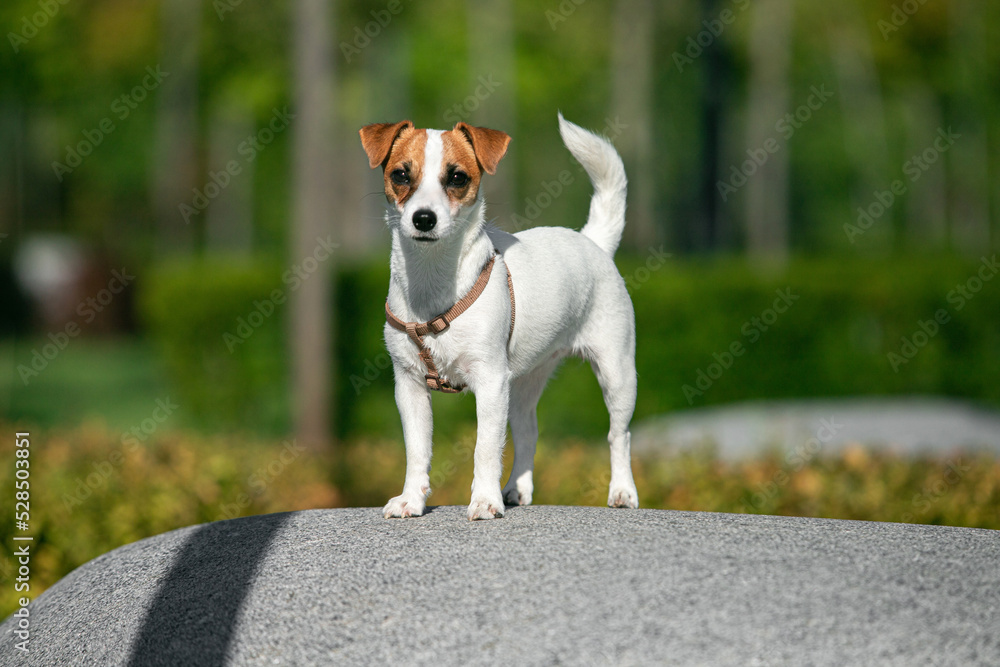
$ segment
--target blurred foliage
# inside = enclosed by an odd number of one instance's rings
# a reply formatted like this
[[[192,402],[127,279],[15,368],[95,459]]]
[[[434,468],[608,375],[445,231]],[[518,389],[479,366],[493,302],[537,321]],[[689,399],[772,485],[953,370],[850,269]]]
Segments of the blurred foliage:
[[[795,14],[788,78],[790,111],[805,101],[812,87],[827,85],[836,96],[788,141],[791,244],[795,250],[852,253],[859,249],[844,242],[841,226],[900,174],[902,164],[929,146],[939,128],[953,127],[964,139],[936,168],[941,174],[914,187],[885,217],[885,231],[864,250],[967,246],[962,229],[986,216],[996,230],[996,183],[988,177],[998,152],[1000,81],[1000,4],[968,0],[910,3],[900,29],[884,30],[902,3],[892,0],[850,0],[831,4],[794,0]],[[160,104],[153,93],[121,119],[111,108],[171,53],[162,1],[132,5],[116,0],[47,4],[55,12],[27,28],[41,10],[38,0],[6,0],[0,7],[6,44],[0,51],[0,150],[18,157],[17,164],[0,162],[0,187],[18,187],[18,197],[0,198],[0,219],[25,220],[33,230],[60,230],[80,236],[133,260],[156,254],[153,213],[149,198]],[[499,96],[511,101],[508,131],[515,139],[506,168],[514,180],[514,200],[493,202],[504,223],[561,170],[574,167],[556,133],[555,111],[597,130],[621,112],[615,101],[615,26],[627,3],[512,2],[510,40],[515,72],[494,72],[490,54],[478,53],[477,29],[467,0],[426,3],[405,1],[384,25],[372,22],[387,9],[384,0],[334,2],[333,39],[336,80],[338,170],[367,172],[355,130],[365,123],[408,116],[420,126],[442,127],[448,111],[474,94],[480,77],[497,75]],[[627,145],[644,136],[652,155],[653,213],[661,237],[680,250],[702,205],[698,177],[705,162],[702,111],[710,58],[699,56],[681,72],[673,59],[705,34],[722,72],[715,90],[723,111],[717,170],[720,179],[747,158],[745,127],[751,83],[748,45],[754,13],[753,4],[687,1],[652,3],[648,119],[621,117]],[[273,110],[291,103],[292,3],[199,3],[200,15],[188,19],[196,61],[197,161],[194,182],[201,186],[220,165],[209,144],[216,121],[232,111],[255,129],[265,126]],[[285,133],[261,154],[253,175],[254,250],[283,256],[287,237],[290,134]],[[56,180],[51,166],[107,117],[117,126],[74,173]],[[718,246],[732,249],[742,247],[745,193],[720,201]],[[558,220],[583,220],[590,197],[586,188],[575,188],[553,202],[546,215]],[[725,7],[738,10],[734,21],[715,39],[704,27]],[[358,178],[343,178],[353,205]],[[947,231],[940,237],[921,227],[928,222]],[[9,37],[26,31],[32,36],[15,45]],[[473,107],[466,119],[476,122],[483,110]],[[191,225],[204,232],[204,214]],[[625,154],[630,171],[636,156]]]
[[[74,343],[31,388],[22,388],[13,370],[35,343],[21,338],[0,348],[13,361],[1,404],[15,391],[35,398],[19,405],[18,423],[63,423],[37,440],[32,457],[33,531],[39,541],[32,567],[36,594],[68,571],[116,546],[170,529],[239,514],[352,504],[380,506],[400,489],[404,462],[390,368],[381,338],[388,262],[366,263],[344,251],[337,280],[335,424],[344,443],[327,459],[303,453],[285,465],[282,444],[259,439],[288,431],[287,326],[287,269],[292,132],[278,134],[241,182],[250,191],[248,257],[215,255],[225,244],[207,234],[207,212],[191,218],[195,258],[149,261],[166,254],[150,196],[167,106],[157,89],[125,112],[116,102],[136,89],[148,71],[182,49],[165,37],[165,2],[46,2],[47,16],[37,0],[5,0],[0,6],[5,42],[0,59],[0,335],[20,335],[33,324],[8,262],[24,234],[62,232],[141,269],[139,310],[171,384],[161,386],[148,350],[110,344],[102,351]],[[947,0],[921,4],[899,31],[883,32],[899,0],[796,1],[787,96],[791,111],[818,85],[836,93],[787,143],[791,264],[779,273],[726,257],[659,264],[656,253],[619,258],[637,310],[640,418],[680,408],[755,398],[934,393],[1000,404],[1000,295],[993,281],[958,308],[950,293],[973,278],[979,261],[951,258],[953,250],[975,257],[997,243],[997,157],[1000,153],[1000,3]],[[853,447],[789,471],[778,453],[743,463],[726,463],[705,452],[634,462],[643,506],[920,522],[1000,528],[1000,465],[990,458],[960,458],[970,468],[955,479],[956,458],[911,460]],[[703,167],[717,158],[720,179],[747,159],[746,131],[751,82],[748,43],[753,11],[741,14],[712,44],[713,54],[678,72],[672,56],[705,31],[705,2],[653,3],[647,120],[621,117],[623,157],[635,184],[638,143],[652,156],[647,191],[656,236],[674,254],[686,252],[704,219]],[[357,224],[376,228],[368,237],[385,242],[377,173],[369,171],[355,133],[364,123],[408,117],[421,126],[443,127],[449,110],[469,97],[490,68],[467,1],[410,2],[351,59],[343,51],[387,4],[375,1],[334,3],[339,211],[330,212],[334,236]],[[505,229],[564,170],[579,173],[556,132],[555,112],[600,131],[620,113],[615,91],[616,12],[627,4],[514,1],[509,40],[515,67],[496,97],[508,99],[512,152],[503,167],[512,184],[508,200],[491,201],[490,212]],[[185,174],[201,187],[238,144],[226,131],[255,132],[293,98],[291,2],[231,3],[227,13],[204,1],[188,26],[197,65],[192,77],[194,154]],[[588,444],[605,433],[607,415],[591,369],[569,360],[541,400],[536,502],[603,505],[608,472],[606,447]],[[435,395],[434,503],[467,503],[475,409],[473,397]],[[931,146],[939,128],[951,128],[963,136],[854,243],[843,232],[902,173],[904,163]],[[716,247],[731,252],[744,247],[746,190],[718,203]],[[184,413],[135,447],[116,427],[151,414],[153,400],[170,395]],[[580,178],[545,209],[541,223],[580,226],[592,193]],[[897,373],[888,362],[942,308],[951,317]],[[77,168],[58,179],[53,167],[109,118],[115,125]],[[81,394],[117,396],[106,426],[79,425],[86,411]],[[722,107],[717,149],[706,152],[704,106],[710,96]],[[755,324],[786,288],[799,298],[765,330]],[[0,493],[12,490],[11,448],[0,448]],[[223,436],[179,434],[182,423],[228,433]],[[697,384],[715,363],[722,371],[705,390]],[[0,615],[12,609],[12,586],[3,586]],[[709,88],[708,62],[721,66],[717,88]],[[735,341],[746,349],[730,362],[720,361]],[[565,6],[573,10],[555,25],[545,15]],[[0,578],[10,579],[11,561],[4,555]]]
[[[208,429],[250,429],[275,434],[288,431],[287,323],[289,298],[294,277],[283,273],[276,263],[265,261],[234,263],[228,260],[201,259],[192,261],[175,261],[153,271],[153,278],[144,284],[139,306],[151,337],[162,354],[169,378],[192,423]],[[394,405],[391,365],[383,343],[384,299],[388,283],[388,269],[384,261],[346,268],[339,275],[336,292],[337,362],[342,374],[337,377],[335,419],[341,434],[397,435],[400,431]],[[454,397],[436,403],[436,420],[449,433],[447,424],[466,423],[475,415],[472,397]]]
[[[677,262],[651,256],[619,260],[637,312],[638,419],[675,409],[761,398],[920,394],[957,396],[1000,405],[1000,290],[984,287],[963,297],[957,289],[976,276],[981,264],[953,258],[920,258],[879,261],[798,260],[780,273],[762,271],[741,261]],[[274,266],[248,263],[238,270],[228,263],[197,260],[160,270],[139,295],[150,333],[165,351],[169,372],[180,399],[209,427],[240,428],[264,426],[277,433],[286,422],[284,359],[287,307],[277,303],[269,316],[231,351],[224,340],[266,306],[274,291],[287,292]],[[383,262],[342,270],[336,295],[338,367],[335,414],[341,437],[400,437],[394,401],[391,365],[382,338],[388,270]],[[607,415],[599,387],[588,366],[568,359],[543,396],[538,411],[542,432],[557,437],[569,435],[600,437],[607,431]],[[476,419],[471,397],[435,396],[435,429],[449,435]],[[911,359],[903,356],[903,338],[920,343]],[[939,310],[947,311],[948,320],[941,325],[932,321]],[[729,352],[735,342],[744,350],[737,356]],[[937,332],[931,336],[923,334],[920,323]],[[889,353],[901,356],[894,370]]]
[[[177,432],[158,432],[143,441],[93,425],[84,425],[70,431],[33,431],[30,452],[31,534],[36,537],[31,564],[33,596],[81,564],[117,546],[180,527],[248,514],[334,506],[340,502],[338,493],[326,477],[332,466],[286,441],[265,443],[241,434],[208,438],[182,436]],[[0,488],[9,497],[14,497],[13,447],[5,447],[1,454]],[[9,614],[14,600],[13,586],[3,586],[3,615]],[[8,581],[11,575],[9,556],[5,554],[0,573]],[[9,542],[14,526],[4,521],[3,538]],[[6,424],[7,432],[13,433],[14,425]]]
[[[649,414],[685,407],[747,399],[897,394],[943,394],[983,400],[1000,406],[1000,389],[994,380],[1000,372],[1000,292],[976,277],[981,264],[953,258],[917,258],[889,261],[797,260],[779,275],[758,271],[747,264],[669,265],[634,292],[638,329],[637,365],[640,370],[639,412]],[[732,365],[700,395],[687,399],[682,385],[699,389],[699,375],[713,375],[710,367]],[[747,351],[729,361],[721,358],[736,341]],[[904,338],[918,345],[899,362],[888,355],[904,355]],[[939,325],[932,321],[938,311],[946,310],[947,321]],[[795,299],[786,306],[785,295]],[[930,335],[922,333],[921,321]],[[632,275],[625,265],[623,275]]]
[[[405,465],[403,446],[384,440],[356,440],[343,443],[335,457],[314,455],[290,442],[265,441],[237,435],[211,437],[175,432],[154,433],[142,446],[98,427],[86,425],[73,430],[33,433],[31,451],[31,531],[36,540],[32,561],[31,596],[36,596],[74,568],[116,547],[176,528],[211,521],[270,512],[345,506],[380,506],[400,491]],[[921,523],[1000,529],[1000,461],[988,455],[954,453],[944,458],[904,458],[855,445],[839,452],[821,452],[803,465],[790,466],[779,451],[741,462],[720,461],[709,449],[660,457],[636,457],[633,466],[642,508],[757,513],[830,518]],[[542,438],[536,462],[534,503],[600,506],[606,504],[609,468],[607,447],[578,440],[553,441]],[[431,475],[433,505],[468,504],[475,432],[468,428],[452,439],[438,438]],[[13,448],[0,449],[0,494],[13,496]],[[16,608],[14,588],[5,584],[0,595],[0,618]],[[10,581],[15,570],[9,552],[0,556],[0,580]],[[0,525],[0,539],[9,544],[14,527],[8,521]],[[510,471],[510,446],[505,453],[505,475]],[[15,432],[15,424],[4,424],[3,432]]]
[[[189,418],[205,424],[230,425],[279,433],[288,431],[289,418],[285,331],[286,289],[281,280],[281,270],[272,264],[241,259],[218,259],[168,263],[152,271],[139,307],[143,318],[151,324],[151,331],[178,397],[185,405]]]
[[[11,419],[43,428],[79,424],[96,417],[110,428],[126,430],[150,415],[157,399],[176,400],[176,393],[169,390],[162,364],[148,343],[131,337],[107,339],[75,339],[54,357],[42,372],[25,385],[15,367],[30,360],[33,350],[40,350],[51,341],[44,337],[0,341],[0,359],[11,371],[0,374],[0,411]],[[186,409],[179,412],[180,421],[171,424],[184,423]]]

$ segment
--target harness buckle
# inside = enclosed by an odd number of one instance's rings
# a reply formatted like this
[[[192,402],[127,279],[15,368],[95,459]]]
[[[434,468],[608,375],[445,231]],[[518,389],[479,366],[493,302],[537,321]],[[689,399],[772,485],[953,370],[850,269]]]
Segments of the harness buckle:
[[[438,334],[449,328],[450,324],[445,317],[441,315],[432,320],[427,323],[428,330],[434,334]]]

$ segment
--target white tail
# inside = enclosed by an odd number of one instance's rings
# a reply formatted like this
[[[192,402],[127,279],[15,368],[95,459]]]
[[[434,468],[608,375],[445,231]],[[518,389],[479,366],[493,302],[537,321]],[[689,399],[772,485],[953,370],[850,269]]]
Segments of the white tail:
[[[625,223],[627,180],[623,164],[618,153],[609,141],[568,121],[559,113],[558,117],[561,135],[565,145],[586,170],[594,188],[587,222],[581,232],[613,256],[620,242]]]

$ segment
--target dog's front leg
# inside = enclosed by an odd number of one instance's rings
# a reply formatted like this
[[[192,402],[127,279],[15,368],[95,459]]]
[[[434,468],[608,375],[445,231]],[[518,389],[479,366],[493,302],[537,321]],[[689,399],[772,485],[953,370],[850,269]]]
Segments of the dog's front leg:
[[[429,475],[432,447],[432,411],[430,391],[420,379],[409,372],[396,367],[395,378],[395,396],[402,423],[406,454],[406,470],[403,492],[390,500],[384,508],[384,517],[417,517],[423,514],[427,497],[430,491]]]
[[[492,369],[477,380],[475,387],[478,427],[474,463],[474,476],[471,501],[467,512],[470,520],[501,518],[504,513],[504,504],[501,492],[502,452],[506,436],[510,384],[507,372]]]

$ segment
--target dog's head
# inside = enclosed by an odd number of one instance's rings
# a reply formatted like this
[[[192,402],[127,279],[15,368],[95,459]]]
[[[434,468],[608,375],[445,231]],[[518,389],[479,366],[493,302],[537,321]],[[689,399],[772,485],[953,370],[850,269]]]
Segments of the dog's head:
[[[449,235],[465,219],[461,212],[477,202],[482,173],[493,174],[506,151],[511,138],[501,131],[472,126],[460,121],[449,131],[416,129],[409,120],[393,123],[381,123],[365,126],[360,131],[361,142],[369,158],[371,168],[383,167],[385,196],[399,214],[390,216],[390,224],[397,224],[404,235],[418,242],[434,242]]]

